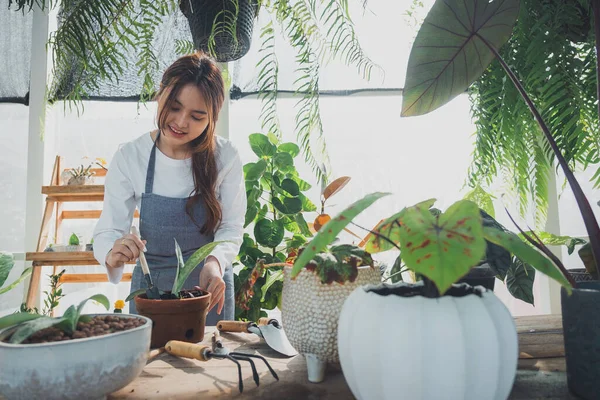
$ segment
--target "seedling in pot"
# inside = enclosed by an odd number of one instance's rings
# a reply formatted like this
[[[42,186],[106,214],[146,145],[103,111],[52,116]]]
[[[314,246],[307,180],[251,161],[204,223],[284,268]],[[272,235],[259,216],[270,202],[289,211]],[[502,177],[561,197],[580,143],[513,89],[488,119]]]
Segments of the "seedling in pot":
[[[165,300],[187,298],[203,296],[206,292],[198,290],[182,290],[185,282],[191,273],[213,250],[216,246],[227,241],[218,241],[209,243],[197,250],[184,262],[182,253],[180,247],[175,239],[175,243],[176,255],[178,263],[175,280],[170,291],[164,291],[159,288],[160,300]],[[130,301],[138,295],[146,294],[147,288],[142,288],[129,294],[125,301]]]

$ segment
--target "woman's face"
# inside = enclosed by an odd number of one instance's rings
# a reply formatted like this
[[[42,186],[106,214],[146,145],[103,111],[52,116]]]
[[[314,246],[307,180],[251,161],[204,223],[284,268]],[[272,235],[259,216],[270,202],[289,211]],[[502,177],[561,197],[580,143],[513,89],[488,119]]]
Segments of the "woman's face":
[[[194,84],[188,84],[183,87],[167,112],[166,122],[165,126],[160,127],[163,134],[163,138],[168,146],[181,147],[187,145],[195,139],[202,135],[209,123],[208,108],[207,104],[199,89]],[[165,104],[166,100],[172,88],[167,88],[164,92],[159,101],[159,116]]]

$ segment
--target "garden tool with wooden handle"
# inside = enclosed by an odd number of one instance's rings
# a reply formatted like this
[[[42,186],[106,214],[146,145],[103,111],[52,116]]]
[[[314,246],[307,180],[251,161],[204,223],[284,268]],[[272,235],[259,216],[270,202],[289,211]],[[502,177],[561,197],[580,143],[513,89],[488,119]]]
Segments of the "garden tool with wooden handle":
[[[248,361],[252,369],[253,378],[257,386],[259,385],[259,376],[252,358],[260,359],[264,362],[275,379],[279,380],[278,376],[264,357],[257,355],[236,352],[232,352],[223,345],[219,333],[215,331],[212,338],[212,346],[198,344],[173,340],[166,343],[164,347],[150,352],[148,360],[165,351],[170,354],[175,356],[195,359],[201,361],[208,361],[213,358],[223,359],[227,359],[235,363],[238,369],[238,377],[239,381],[238,386],[240,393],[243,392],[243,382],[240,361]]]
[[[217,329],[221,332],[232,332],[253,333],[264,339],[268,346],[280,353],[289,357],[292,357],[298,354],[298,353],[289,342],[282,327],[276,319],[261,318],[258,322],[259,323],[238,321],[219,321],[217,324]]]
[[[148,299],[160,299],[160,294],[158,288],[154,286],[147,262],[143,251],[140,251],[139,256],[140,264],[148,287],[146,290],[146,294]],[[131,233],[137,237],[140,238],[139,232],[136,226],[131,226]]]

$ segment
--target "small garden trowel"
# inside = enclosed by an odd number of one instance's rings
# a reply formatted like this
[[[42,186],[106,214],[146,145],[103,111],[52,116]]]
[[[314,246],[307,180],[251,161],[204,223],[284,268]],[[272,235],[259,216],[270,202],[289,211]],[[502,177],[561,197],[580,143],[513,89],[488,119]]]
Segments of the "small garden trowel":
[[[148,286],[146,290],[146,294],[148,299],[160,299],[160,295],[159,290],[156,286],[154,286],[147,262],[144,255],[143,251],[140,251],[139,258],[144,277]],[[136,226],[131,226],[131,233],[137,237],[141,238]]]
[[[268,346],[280,353],[289,357],[297,355],[298,353],[289,342],[282,327],[276,319],[261,318],[258,323],[253,322],[235,321],[219,321],[216,328],[221,332],[234,332],[253,333],[264,339]]]

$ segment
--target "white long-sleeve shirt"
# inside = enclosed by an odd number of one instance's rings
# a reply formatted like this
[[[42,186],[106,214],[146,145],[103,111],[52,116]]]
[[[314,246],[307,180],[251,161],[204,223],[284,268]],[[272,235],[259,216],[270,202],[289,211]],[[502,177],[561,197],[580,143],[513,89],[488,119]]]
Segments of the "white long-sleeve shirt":
[[[105,266],[106,257],[117,239],[130,232],[135,208],[140,209],[142,194],[145,190],[146,174],[153,142],[149,132],[121,146],[115,154],[111,162],[106,176],[103,209],[94,231],[94,256],[101,265]],[[231,142],[216,135],[216,157],[218,172],[216,187],[216,193],[222,209],[222,220],[214,235],[214,241],[231,241],[217,245],[211,254],[220,262],[222,273],[226,266],[231,264],[238,253],[243,239],[243,228],[246,209],[246,197],[242,163],[238,152]],[[194,187],[191,166],[191,159],[178,160],[167,157],[157,147],[154,183],[152,192],[158,195],[177,198],[188,198]],[[119,268],[107,268],[109,281],[116,284],[121,280],[124,267]]]

